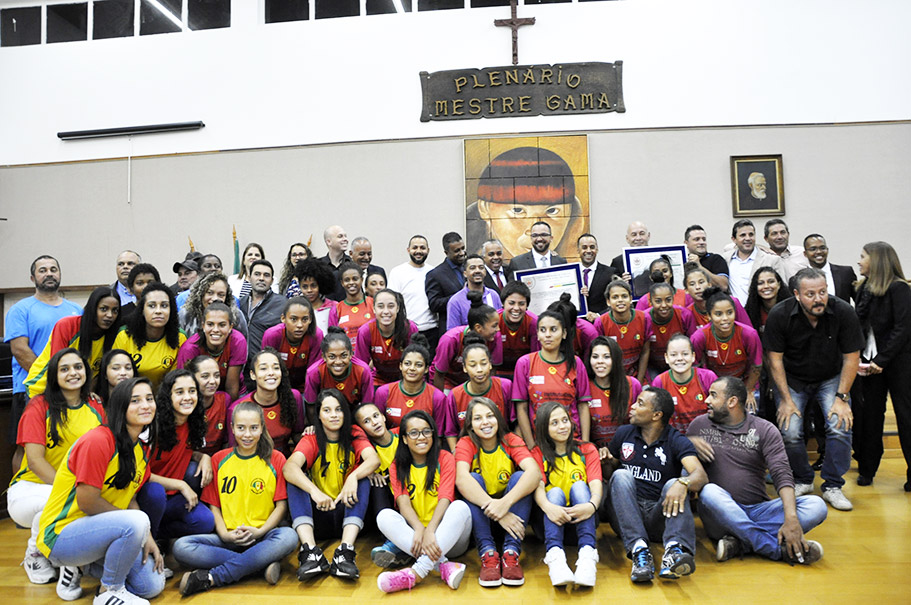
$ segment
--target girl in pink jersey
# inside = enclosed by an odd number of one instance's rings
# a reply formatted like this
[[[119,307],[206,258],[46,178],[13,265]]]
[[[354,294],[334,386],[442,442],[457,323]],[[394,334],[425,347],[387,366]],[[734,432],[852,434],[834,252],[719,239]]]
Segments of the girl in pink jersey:
[[[642,388],[638,380],[626,374],[623,367],[622,352],[618,343],[610,338],[599,336],[592,344],[586,364],[590,381],[591,400],[589,404],[589,410],[591,417],[591,440],[603,454],[619,426],[628,423],[628,414],[629,408],[641,392]]]
[[[667,390],[673,397],[675,412],[669,423],[684,435],[690,423],[695,417],[706,412],[706,401],[710,385],[717,379],[717,375],[709,369],[693,367],[696,359],[692,341],[684,334],[676,334],[668,341],[665,357],[669,370],[657,376],[652,382],[652,386]]]

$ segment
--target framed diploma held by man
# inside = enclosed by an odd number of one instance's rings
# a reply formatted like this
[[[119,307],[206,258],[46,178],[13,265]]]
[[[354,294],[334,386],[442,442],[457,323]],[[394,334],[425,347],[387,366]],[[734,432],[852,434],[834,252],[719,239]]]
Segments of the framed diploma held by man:
[[[565,292],[570,293],[571,301],[578,311],[578,316],[585,316],[587,312],[587,302],[580,292],[582,281],[582,272],[580,263],[573,263],[533,269],[519,270],[515,272],[515,278],[525,284],[531,292],[531,298],[528,310],[537,316],[544,312],[550,304],[559,300],[561,295]]]
[[[652,283],[650,276],[650,268],[655,261],[661,259],[665,261],[660,267],[656,266],[655,270],[664,270],[669,264],[673,279],[674,288],[681,288],[683,284],[684,267],[687,257],[686,249],[684,245],[664,246],[624,247],[623,256],[626,269],[632,277],[633,298],[638,299],[647,294]]]

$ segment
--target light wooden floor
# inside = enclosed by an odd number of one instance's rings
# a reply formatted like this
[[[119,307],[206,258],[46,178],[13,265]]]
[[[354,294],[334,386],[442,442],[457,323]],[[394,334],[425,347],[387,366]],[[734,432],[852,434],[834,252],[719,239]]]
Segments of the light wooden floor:
[[[358,561],[362,576],[358,582],[346,583],[328,576],[309,584],[299,584],[294,573],[296,559],[287,560],[280,584],[269,587],[261,577],[182,600],[176,589],[178,575],[153,603],[191,602],[195,605],[238,603],[292,603],[308,597],[330,604],[354,599],[358,604],[385,602],[419,603],[494,602],[509,599],[511,605],[573,600],[578,603],[628,602],[629,597],[642,602],[686,602],[739,604],[770,603],[866,603],[877,605],[892,603],[911,603],[911,495],[903,491],[905,461],[893,455],[885,459],[872,487],[856,487],[856,468],[848,472],[845,491],[856,507],[851,513],[830,509],[827,521],[809,535],[823,544],[826,557],[813,567],[794,567],[749,556],[720,564],[714,561],[714,545],[706,538],[697,519],[697,571],[692,576],[673,582],[655,582],[651,585],[633,585],[629,580],[629,563],[616,536],[604,523],[598,528],[600,556],[598,585],[592,590],[569,592],[551,587],[542,559],[543,545],[531,537],[521,558],[527,577],[524,587],[485,589],[477,585],[478,559],[473,549],[460,559],[469,566],[465,579],[458,591],[451,591],[434,575],[410,592],[383,596],[376,587],[377,568],[369,561],[369,550],[378,540],[376,535],[366,535],[358,545]],[[6,519],[0,525],[0,596],[5,604],[59,604],[54,585],[32,586],[19,566],[27,535]],[[93,593],[97,580],[83,579],[87,595]],[[331,553],[336,543],[323,544],[326,553]],[[653,545],[653,553],[660,558],[660,547]],[[569,552],[570,565],[574,565],[575,553]],[[89,604],[89,595],[76,602]]]

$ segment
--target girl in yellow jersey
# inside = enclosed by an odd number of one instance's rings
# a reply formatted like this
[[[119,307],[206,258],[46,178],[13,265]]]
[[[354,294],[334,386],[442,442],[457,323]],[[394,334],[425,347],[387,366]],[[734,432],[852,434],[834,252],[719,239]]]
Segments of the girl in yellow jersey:
[[[544,562],[548,564],[550,578],[554,587],[572,583],[586,587],[594,587],[598,557],[595,537],[597,510],[600,505],[603,491],[601,466],[598,450],[590,443],[575,440],[573,422],[562,405],[555,402],[546,402],[539,407],[535,421],[535,429],[539,439],[538,444],[532,451],[543,477],[535,492],[535,500],[543,513],[543,532],[546,550]],[[579,554],[575,574],[568,568],[564,547],[564,533],[566,528],[573,529],[579,546]]]
[[[485,397],[473,397],[468,404],[465,421],[455,453],[456,469],[456,483],[472,514],[472,525],[481,561],[479,580],[480,586],[493,587],[503,584],[515,586],[524,584],[524,575],[519,562],[522,541],[531,510],[533,492],[540,481],[540,473],[522,438],[507,431],[507,424],[495,402]],[[504,533],[502,559],[498,551],[492,531],[493,521],[497,523]]]
[[[80,581],[83,572],[102,578],[93,604],[149,605],[147,599],[158,595],[164,589],[163,562],[157,546],[151,537],[148,516],[138,509],[134,495],[149,478],[148,459],[149,445],[139,438],[145,432],[152,444],[156,439],[155,415],[156,406],[149,379],[133,378],[120,383],[113,391],[106,407],[107,423],[85,433],[70,449],[57,471],[52,490],[41,517],[37,547],[61,571],[56,593],[64,600],[75,600],[82,596]]]
[[[44,393],[33,398],[26,407],[19,422],[17,443],[24,448],[25,453],[19,470],[12,479],[8,493],[8,513],[18,525],[32,529],[23,564],[30,581],[36,584],[46,584],[57,576],[57,572],[37,547],[38,525],[58,469],[71,445],[85,433],[103,422],[104,414],[100,402],[92,398],[87,363],[75,348],[66,348],[54,353],[47,365],[47,379]]]
[[[121,348],[129,353],[140,376],[147,377],[152,383],[153,389],[157,389],[164,375],[175,366],[178,350],[186,340],[184,333],[180,331],[178,317],[174,295],[167,286],[159,282],[151,282],[143,291],[137,303],[137,310],[131,317],[128,324],[120,331],[114,341],[113,348]]]
[[[103,403],[107,401],[116,385],[127,379],[135,377],[137,373],[132,358],[124,349],[112,349],[102,357],[100,370],[94,381],[93,391]]]
[[[174,542],[173,553],[180,564],[198,568],[182,577],[178,590],[185,596],[237,582],[246,576],[263,570],[266,581],[274,586],[280,578],[282,560],[294,551],[298,539],[292,529],[279,526],[287,513],[286,484],[281,472],[285,457],[275,449],[265,425],[264,411],[255,402],[246,401],[236,407],[231,426],[237,446],[217,452],[213,458],[215,477],[203,491],[202,500],[209,505],[215,519],[215,533],[186,536]]]
[[[341,578],[357,579],[360,575],[355,560],[354,542],[363,526],[369,500],[370,484],[367,478],[379,467],[379,458],[360,429],[353,426],[349,405],[340,391],[331,388],[322,390],[317,397],[315,409],[314,433],[302,436],[284,468],[284,476],[287,481],[292,523],[303,545],[299,555],[298,579],[305,580],[326,572]],[[316,542],[316,536],[324,538],[341,536],[341,544],[336,550],[330,566]]]
[[[429,574],[431,570],[437,569],[445,583],[454,590],[458,588],[466,568],[465,564],[448,561],[447,556],[460,556],[467,548],[471,530],[471,517],[467,506],[462,500],[454,500],[455,484],[455,466],[452,454],[440,448],[440,438],[433,418],[425,410],[415,410],[406,414],[400,426],[400,439],[395,458],[390,468],[390,479],[398,511],[387,509],[380,511],[377,517],[377,525],[381,532],[401,550],[417,558],[413,566],[393,572],[382,572],[376,580],[380,590],[387,593],[412,588]]]

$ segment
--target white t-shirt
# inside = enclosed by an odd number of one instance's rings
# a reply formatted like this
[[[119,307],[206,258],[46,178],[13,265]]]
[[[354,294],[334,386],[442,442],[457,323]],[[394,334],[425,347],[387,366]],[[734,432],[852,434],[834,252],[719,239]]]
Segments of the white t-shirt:
[[[428,330],[437,326],[437,318],[430,310],[425,288],[426,275],[434,268],[427,265],[420,267],[415,267],[408,262],[395,267],[389,272],[387,285],[388,289],[401,293],[404,299],[408,319],[414,322],[420,331]]]

